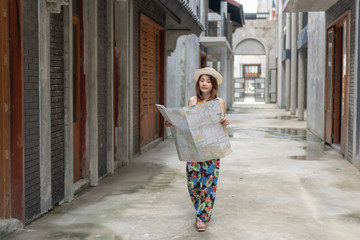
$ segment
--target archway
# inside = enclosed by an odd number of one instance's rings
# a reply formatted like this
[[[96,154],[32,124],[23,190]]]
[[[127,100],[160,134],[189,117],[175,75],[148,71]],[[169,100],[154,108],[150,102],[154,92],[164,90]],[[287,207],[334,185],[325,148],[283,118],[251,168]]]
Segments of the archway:
[[[267,102],[268,82],[267,75],[268,65],[267,61],[268,57],[265,45],[262,41],[256,38],[247,37],[238,42],[234,50],[234,77],[235,81],[234,90],[234,102],[255,103],[263,103]]]

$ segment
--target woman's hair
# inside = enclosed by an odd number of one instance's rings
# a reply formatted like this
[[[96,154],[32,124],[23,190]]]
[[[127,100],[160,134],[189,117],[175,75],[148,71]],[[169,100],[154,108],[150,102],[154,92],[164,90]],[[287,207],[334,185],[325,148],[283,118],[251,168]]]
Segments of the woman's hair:
[[[198,100],[204,100],[204,97],[202,95],[202,91],[200,89],[199,84],[200,78],[204,75],[208,76],[210,78],[212,86],[213,86],[211,93],[211,94],[208,100],[213,100],[217,98],[218,88],[218,84],[216,78],[211,75],[205,74],[201,75],[200,75],[196,83],[196,91]]]

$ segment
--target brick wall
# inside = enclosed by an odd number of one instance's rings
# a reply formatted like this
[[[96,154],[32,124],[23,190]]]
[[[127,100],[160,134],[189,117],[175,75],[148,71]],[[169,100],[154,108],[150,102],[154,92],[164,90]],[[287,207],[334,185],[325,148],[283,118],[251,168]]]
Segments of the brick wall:
[[[134,128],[133,132],[134,146],[134,154],[139,153],[139,129],[140,125],[139,118],[139,104],[140,106],[139,97],[139,36],[139,26],[140,12],[152,19],[152,20],[165,28],[166,24],[166,14],[164,10],[154,1],[150,0],[135,0],[133,4],[133,25],[134,39],[133,37],[134,44],[133,55],[134,59],[133,76],[133,100],[134,106],[133,115],[133,124]]]
[[[354,126],[353,124],[355,112],[354,109],[354,105],[356,100],[355,97],[356,96],[355,91],[355,84],[354,73],[355,63],[354,59],[355,55],[355,20],[356,16],[355,9],[356,8],[355,4],[355,0],[343,0],[339,1],[329,9],[326,12],[326,27],[333,22],[344,13],[348,10],[350,10],[350,63],[349,92],[349,103],[348,110],[349,108],[348,131],[348,144],[347,142],[348,150],[348,160],[352,161],[353,145],[353,132]]]
[[[98,1],[98,141],[98,171],[99,177],[105,175],[107,172],[107,167],[106,163],[107,159],[106,157],[107,153],[107,144],[106,113],[106,100],[107,96],[106,91],[106,70],[107,72],[106,63],[106,47],[108,44],[107,38],[106,11],[106,1]]]
[[[38,0],[22,0],[23,28],[23,54],[24,88],[24,139],[25,147],[24,151],[25,165],[25,220],[27,223],[40,214],[40,186],[39,139],[39,71],[38,20]]]
[[[51,91],[51,179],[52,199],[52,203],[56,204],[64,198],[64,41],[63,14],[52,14],[50,16],[50,69]]]

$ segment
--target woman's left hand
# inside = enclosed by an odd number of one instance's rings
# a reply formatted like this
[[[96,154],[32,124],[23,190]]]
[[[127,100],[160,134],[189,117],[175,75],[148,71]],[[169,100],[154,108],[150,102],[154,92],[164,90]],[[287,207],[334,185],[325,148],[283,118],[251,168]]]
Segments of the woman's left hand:
[[[221,119],[220,123],[222,124],[226,127],[228,124],[229,126],[229,120],[225,117]]]

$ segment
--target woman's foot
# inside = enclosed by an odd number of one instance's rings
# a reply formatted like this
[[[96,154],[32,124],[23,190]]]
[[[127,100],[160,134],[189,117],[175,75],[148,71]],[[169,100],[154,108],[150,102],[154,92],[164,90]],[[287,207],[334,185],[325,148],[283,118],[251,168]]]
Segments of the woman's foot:
[[[197,220],[196,223],[196,230],[199,232],[204,232],[206,229],[206,224],[201,220]]]

